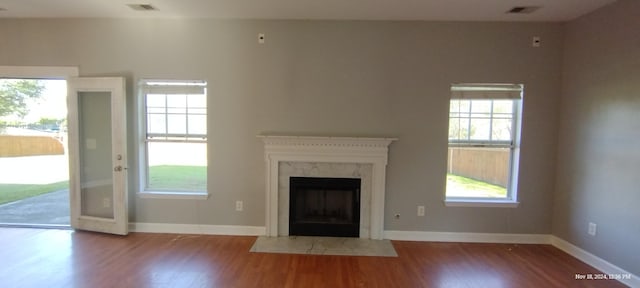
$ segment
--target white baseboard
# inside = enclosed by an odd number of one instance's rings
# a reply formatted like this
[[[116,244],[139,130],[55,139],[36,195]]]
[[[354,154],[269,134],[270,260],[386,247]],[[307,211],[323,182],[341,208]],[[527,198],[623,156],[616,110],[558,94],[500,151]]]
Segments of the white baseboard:
[[[619,281],[631,287],[640,287],[640,276],[632,274],[623,269],[576,246],[558,237],[551,235],[551,244],[561,250],[584,262],[608,275],[613,275],[617,278],[620,277]]]
[[[630,273],[621,268],[578,247],[564,240],[553,235],[545,234],[512,234],[488,233],[439,232],[408,231],[384,231],[384,239],[410,241],[456,242],[479,243],[541,244],[549,244],[561,250],[595,268],[607,275],[614,275],[622,283],[631,287],[640,287],[640,277]]]
[[[453,242],[487,243],[503,243],[526,244],[551,244],[550,235],[546,234],[513,234],[491,233],[473,233],[451,232],[435,232],[413,231],[384,231],[384,239],[396,240],[413,241]]]
[[[132,232],[161,233],[190,234],[223,235],[250,236],[260,236],[266,234],[266,228],[263,226],[247,226],[225,225],[206,225],[184,224],[151,223],[129,223],[129,230]]]

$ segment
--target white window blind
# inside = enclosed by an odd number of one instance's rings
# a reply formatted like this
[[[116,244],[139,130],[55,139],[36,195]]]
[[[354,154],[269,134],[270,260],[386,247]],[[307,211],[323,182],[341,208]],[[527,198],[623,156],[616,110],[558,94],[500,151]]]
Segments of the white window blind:
[[[206,140],[207,129],[206,124],[207,115],[206,82],[202,81],[154,81],[148,80],[143,82],[142,89],[145,96],[146,120],[146,137],[148,141],[202,141]]]
[[[451,89],[451,98],[449,120],[449,146],[466,146],[481,147],[492,146],[513,147],[516,130],[513,122],[517,117],[523,86],[518,84],[468,84],[452,84]]]
[[[451,87],[451,99],[501,99],[518,100],[522,98],[522,85],[518,84],[453,84]]]

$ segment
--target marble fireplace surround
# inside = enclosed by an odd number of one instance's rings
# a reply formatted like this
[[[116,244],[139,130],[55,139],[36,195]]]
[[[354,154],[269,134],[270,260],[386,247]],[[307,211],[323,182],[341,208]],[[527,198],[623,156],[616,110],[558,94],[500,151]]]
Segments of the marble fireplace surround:
[[[319,177],[342,178],[357,178],[361,180],[360,191],[360,207],[359,238],[370,238],[371,215],[370,211],[371,195],[372,164],[350,163],[328,163],[306,162],[286,162],[280,162],[279,168],[278,187],[278,236],[289,236],[290,178],[291,177]]]
[[[383,238],[386,167],[388,156],[388,147],[396,138],[333,137],[258,135],[263,140],[265,149],[266,175],[266,236],[274,237],[288,235],[288,227],[284,227],[284,223],[288,223],[288,176],[339,177],[362,178],[361,222],[360,237],[379,240]]]

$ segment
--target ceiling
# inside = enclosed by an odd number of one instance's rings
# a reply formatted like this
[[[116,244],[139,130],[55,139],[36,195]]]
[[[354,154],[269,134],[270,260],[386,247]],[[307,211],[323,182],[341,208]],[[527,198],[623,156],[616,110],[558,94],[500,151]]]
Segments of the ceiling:
[[[0,0],[0,18],[212,18],[235,19],[322,19],[345,20],[420,20],[443,21],[511,21],[560,22],[571,20],[615,1],[616,0]],[[541,8],[529,14],[509,14],[505,12],[517,6],[535,6]],[[152,11],[135,11],[126,4],[149,4],[158,10]]]

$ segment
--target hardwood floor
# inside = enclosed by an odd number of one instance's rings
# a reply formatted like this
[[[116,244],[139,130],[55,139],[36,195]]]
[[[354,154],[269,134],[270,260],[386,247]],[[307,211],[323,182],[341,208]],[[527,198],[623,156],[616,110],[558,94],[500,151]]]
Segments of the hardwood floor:
[[[0,228],[0,287],[7,287],[394,287],[626,287],[615,280],[575,280],[575,274],[599,274],[600,272],[554,247],[546,245],[475,244],[392,241],[399,257],[366,257],[249,253],[250,248],[257,237],[133,233],[125,237],[67,230],[51,230]]]

